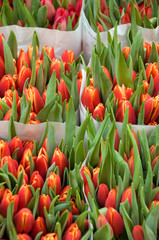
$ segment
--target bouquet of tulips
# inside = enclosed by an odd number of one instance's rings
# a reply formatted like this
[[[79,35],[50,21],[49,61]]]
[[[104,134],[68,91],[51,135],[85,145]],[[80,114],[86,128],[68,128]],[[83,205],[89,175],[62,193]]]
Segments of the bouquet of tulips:
[[[57,143],[53,124],[48,129],[48,124],[40,142],[26,140],[22,142],[11,127],[10,136],[7,141],[0,140],[1,157],[0,168],[0,239],[24,239],[29,240],[34,239],[38,240],[53,239],[66,239],[74,237],[74,239],[88,239],[92,231],[89,227],[88,216],[88,205],[85,201],[82,189],[83,182],[80,176],[80,167],[85,158],[84,136],[90,119],[90,115],[75,134],[76,121],[73,117],[69,118],[69,114],[67,114],[67,118],[65,130],[65,135],[63,132],[63,138]],[[72,131],[70,133],[70,127]]]
[[[95,129],[91,131],[88,136],[90,143],[89,149],[84,165],[81,170],[81,174],[83,179],[84,185],[85,196],[90,206],[90,216],[93,227],[93,239],[127,239],[131,240],[146,239],[158,239],[158,218],[159,210],[158,201],[159,197],[158,176],[158,152],[157,147],[158,125],[155,129],[148,141],[144,130],[137,136],[127,123],[128,121],[128,114],[124,120],[121,139],[120,139],[114,123],[110,124],[108,116],[104,123],[102,123],[97,133],[94,136]],[[103,133],[103,139],[101,137]]]
[[[62,0],[58,1],[46,0],[35,0],[37,1],[27,0],[23,1],[19,0],[7,0],[5,1],[0,1],[1,10],[0,14],[1,26],[14,25],[16,24],[23,27],[39,27],[52,29],[56,29],[64,31],[71,31],[76,29],[78,25],[81,10],[82,6],[82,0],[72,1]]]
[[[17,40],[12,30],[8,39],[8,44],[6,41],[4,35],[0,35],[0,62],[1,66],[0,75],[0,120],[9,120],[11,115],[12,115],[14,121],[18,121],[22,123],[29,123],[34,124],[42,122],[51,121],[65,122],[66,118],[66,113],[69,101],[70,101],[70,95],[74,105],[72,110],[76,111],[78,108],[78,98],[82,77],[82,72],[78,72],[80,57],[76,61],[74,52],[70,50],[65,50],[62,55],[60,60],[56,59],[53,47],[44,46],[40,55],[39,50],[39,46],[37,34],[34,32],[32,44],[28,46],[27,53],[22,48],[17,57]]]
[[[109,34],[109,43],[107,48],[101,41],[100,35],[98,33],[97,45],[93,48],[91,62],[91,68],[87,68],[86,76],[85,80],[86,84],[82,90],[80,110],[83,115],[86,114],[86,107],[92,115],[95,120],[103,121],[105,114],[105,109],[111,113],[112,118],[118,122],[123,122],[125,112],[128,107],[128,123],[143,125],[154,125],[158,124],[158,118],[159,114],[158,107],[158,80],[159,76],[158,67],[159,58],[158,49],[158,43],[153,43],[143,42],[142,36],[140,30],[136,34],[130,30],[129,35],[129,41],[130,45],[125,47],[122,51],[120,44],[117,39],[117,30],[113,38],[113,40]]]

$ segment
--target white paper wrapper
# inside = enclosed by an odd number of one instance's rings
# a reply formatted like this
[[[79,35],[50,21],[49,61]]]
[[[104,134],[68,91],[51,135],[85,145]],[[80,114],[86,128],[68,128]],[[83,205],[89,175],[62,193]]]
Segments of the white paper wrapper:
[[[71,50],[75,52],[76,59],[81,52],[81,42],[82,22],[82,18],[80,17],[79,21],[79,25],[75,31],[64,31],[47,29],[43,28],[23,27],[22,27],[15,25],[0,27],[0,34],[3,33],[7,40],[10,33],[11,28],[12,29],[16,36],[18,45],[18,53],[20,49],[22,49],[27,52],[28,45],[32,43],[32,39],[34,31],[36,31],[39,39],[40,47],[40,53],[43,46],[54,46],[55,56],[59,60],[62,54],[66,49]]]
[[[86,85],[86,73],[83,69],[82,73],[83,77],[81,86],[80,97],[80,102],[79,106],[80,114],[80,121],[81,123],[85,120],[86,116],[86,110],[81,101],[81,97],[84,89]],[[136,134],[137,134],[138,130],[141,134],[142,132],[142,130],[145,129],[146,134],[148,138],[149,138],[152,132],[155,128],[155,126],[145,125],[139,125],[131,124],[131,128],[133,129]],[[121,137],[122,129],[122,125],[124,125],[120,122],[116,122],[116,124],[118,131],[120,137]],[[101,122],[99,122],[94,119],[93,119],[96,130],[96,132],[99,128],[101,124]]]
[[[82,36],[82,46],[84,53],[84,58],[87,64],[89,60],[90,59],[93,47],[96,43],[96,39],[97,35],[93,30],[90,25],[83,11],[82,16],[83,21]],[[138,29],[141,29],[144,41],[146,41],[150,43],[152,43],[152,41],[157,42],[159,42],[159,25],[158,27],[154,29],[150,29],[146,28],[138,27]],[[118,25],[117,27],[118,41],[121,42],[121,47],[123,48],[128,45],[127,36],[127,31],[131,24],[124,24],[122,25]],[[107,45],[108,41],[108,32],[101,32],[100,35],[102,40],[105,45]],[[112,37],[113,37],[114,33],[114,28],[113,28],[109,30],[109,31]]]

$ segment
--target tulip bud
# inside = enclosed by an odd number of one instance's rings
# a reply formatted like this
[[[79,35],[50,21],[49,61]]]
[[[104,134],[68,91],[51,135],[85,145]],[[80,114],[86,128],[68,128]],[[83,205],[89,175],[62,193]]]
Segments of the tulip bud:
[[[127,46],[123,48],[125,49],[122,50],[122,53],[124,54],[126,61],[127,59],[129,54],[131,49],[131,48]]]
[[[101,168],[95,167],[97,168],[93,169],[93,183],[96,190],[98,183],[98,176],[100,169]]]
[[[68,192],[70,188],[68,184],[66,187],[64,187],[60,194],[58,201],[59,199],[59,203],[60,202],[66,201],[66,199]]]
[[[124,192],[122,196],[121,203],[124,202],[127,198],[131,207],[131,205],[132,191],[130,186],[129,188],[127,188]]]
[[[53,59],[50,65],[50,78],[52,74],[55,69],[56,75],[56,77],[59,81],[60,77],[61,65],[61,61],[57,60],[58,59]]]
[[[84,106],[84,107],[88,108],[90,113],[94,113],[93,112],[95,108],[100,102],[100,97],[98,89],[93,87],[94,86],[87,86],[89,87],[85,87],[81,98],[82,103]]]
[[[138,225],[137,225],[135,226],[134,227],[132,233],[133,239],[136,240],[144,240],[144,234],[142,226]]]
[[[5,218],[7,214],[7,210],[9,205],[12,200],[14,204],[14,213],[12,214],[16,214],[17,210],[18,210],[19,196],[17,195],[12,195],[12,192],[8,189],[6,189],[3,196],[2,200],[0,204],[0,214]]]
[[[24,64],[20,69],[17,81],[17,88],[18,88],[20,93],[22,94],[24,85],[26,80],[28,79],[28,83],[30,80],[32,72],[30,68],[27,68]]]
[[[64,231],[66,231],[67,228],[68,230],[68,228],[72,223],[73,219],[72,212],[69,212],[68,219],[67,218],[67,223],[66,223]],[[68,211],[66,209],[62,211],[60,215],[62,216],[63,215],[65,211]]]
[[[63,172],[64,174],[65,167],[67,167],[67,161],[65,156],[61,151],[59,148],[56,148],[54,151],[51,162],[51,166],[55,161],[55,165],[58,166],[59,170],[59,172],[61,179],[63,176]]]
[[[39,216],[44,217],[44,207],[46,207],[46,209],[48,212],[51,204],[51,197],[50,199],[49,195],[42,194],[41,196],[40,194],[38,206]]]
[[[0,55],[0,80],[5,74],[5,65],[4,61]]]
[[[142,8],[141,8],[139,12],[141,16],[142,19],[144,19],[144,15],[146,15],[148,19],[150,19],[154,16],[153,15],[151,6],[147,6]]]
[[[116,199],[117,193],[116,189],[111,189],[109,192],[105,202],[105,207],[108,208],[110,207],[115,209],[116,207]]]
[[[131,4],[130,2],[127,6],[126,11],[131,19]],[[134,7],[136,7],[139,11],[139,6],[137,4],[133,3]]]
[[[108,185],[101,183],[103,184],[100,184],[98,189],[97,196],[98,203],[99,203],[101,207],[104,207],[105,205],[106,200],[108,196],[109,190],[107,186]]]
[[[32,228],[31,235],[34,240],[36,236],[39,232],[42,232],[42,235],[45,235],[47,232],[47,230],[44,218],[42,217],[38,217],[35,221]]]
[[[89,167],[83,166],[81,171],[81,175],[83,179],[84,185],[87,183],[87,179],[85,175],[85,173],[88,175],[92,182],[92,177],[89,169],[87,168]]]
[[[149,206],[149,210],[151,210],[152,204],[154,206],[159,205],[159,201],[154,200],[154,202],[153,200]]]
[[[0,158],[3,158],[5,156],[10,156],[10,151],[8,143],[3,141],[4,140],[0,140]]]
[[[26,148],[23,153],[22,159],[21,159],[20,163],[23,167],[27,175],[30,176],[30,167],[29,156],[30,154],[32,158],[32,153],[30,148]]]
[[[58,240],[58,235],[55,233],[48,233],[44,236],[42,236],[41,240]]]
[[[24,2],[27,7],[30,12],[31,10],[32,0],[24,0]]]
[[[47,13],[47,18],[49,21],[53,21],[51,20],[53,19],[55,14],[55,10],[52,0],[41,0],[41,6],[42,6],[46,5],[48,10]]]
[[[93,117],[96,121],[97,120],[97,116],[98,116],[100,121],[103,121],[105,116],[105,108],[103,104],[101,103],[99,103],[95,108],[93,112]]]
[[[34,188],[35,190],[39,188],[41,189],[39,190],[41,190],[44,184],[44,180],[43,179],[39,173],[38,171],[34,171],[31,176],[30,179],[30,183]]]
[[[5,37],[3,33],[1,34],[0,35],[0,55],[4,61],[4,54],[3,41],[3,37],[5,40]]]
[[[30,67],[30,62],[28,54],[23,51],[25,50],[20,49],[19,56],[17,60],[17,67],[18,73],[23,65],[24,66],[27,62],[28,67]]]
[[[159,68],[157,62],[152,62],[154,63],[149,63],[146,68],[146,74],[148,81],[150,81],[150,77],[152,74],[153,79],[159,72]]]
[[[72,223],[70,226],[65,232],[63,236],[63,240],[71,239],[78,240],[81,238],[81,231],[79,229],[77,224],[76,223]]]
[[[4,168],[3,167],[7,161],[8,167],[8,171],[14,175],[16,177],[17,176],[18,162],[10,157],[11,156],[5,156],[1,159],[0,164],[0,168]]]
[[[53,172],[52,171],[49,175],[48,179],[47,177],[48,181],[48,190],[50,186],[51,187],[53,191],[54,191],[54,190],[56,186],[56,195],[60,194],[61,190],[61,181],[60,177]]]
[[[122,218],[118,212],[113,208],[109,207],[106,213],[106,218],[111,226],[113,230],[115,237],[117,237],[123,232],[124,228],[124,223]]]
[[[17,212],[13,219],[13,220],[17,233],[29,233],[31,230],[33,226],[35,219],[34,221],[34,217],[30,209],[26,208],[22,208],[20,211]]]
[[[75,59],[75,55],[74,51],[70,50],[65,50],[61,56],[62,59],[64,63],[66,63],[65,67],[65,71],[66,71],[70,72],[70,68],[68,64],[68,63],[72,64]]]
[[[12,88],[15,89],[15,87],[16,87],[14,78],[9,74],[8,75],[4,75],[0,81],[0,97],[4,97],[5,93],[7,90]]]
[[[19,203],[18,208],[19,210],[28,206],[29,203],[33,196],[31,191],[28,185],[27,184],[23,184],[20,188],[18,192],[19,199]]]
[[[135,112],[130,102],[126,100],[122,100],[122,102],[121,100],[118,106],[118,109],[117,109],[115,117],[116,119],[116,121],[123,122],[124,118],[124,115],[127,107],[129,107],[129,110],[128,123],[136,124],[136,117]]]
[[[23,146],[21,141],[18,136],[15,136],[9,143],[9,147],[11,155],[12,155],[14,151],[18,148],[19,148],[17,156],[18,160],[20,160],[22,156],[23,152]]]
[[[1,201],[3,197],[5,190],[5,188],[3,184],[0,188],[0,204],[1,202]]]
[[[43,46],[41,53],[41,55],[40,59],[43,60],[43,48],[47,54],[52,61],[55,57],[53,45],[52,47],[47,46]]]
[[[111,238],[112,240],[114,233],[113,235],[113,230],[111,226],[104,215],[100,214],[97,219],[97,229],[99,229],[107,224],[108,224],[110,229],[111,234]]]
[[[144,42],[144,48],[146,51],[144,62],[146,62],[144,63],[148,62],[151,52],[152,48],[152,45],[147,42]]]
[[[135,168],[134,163],[134,155],[132,155],[127,161],[130,172],[133,178],[134,170],[134,166]]]
[[[29,235],[24,233],[25,234],[17,234],[17,236],[18,240],[32,240],[32,239]]]
[[[28,47],[27,53],[29,57],[30,62],[31,62],[33,50],[33,46],[30,44]],[[37,44],[36,46],[36,53],[37,59],[39,56],[39,50]]]
[[[48,160],[49,162],[48,157],[46,150],[42,147],[39,152],[37,158],[35,162],[36,169],[39,173],[43,179],[45,179],[48,168]]]
[[[121,19],[121,24],[124,24],[131,23],[131,20],[128,14],[129,13],[125,13],[123,17]]]
[[[67,19],[63,17],[59,16],[55,21],[53,25],[53,29],[58,29],[60,27],[59,31],[60,30],[65,31],[67,30]]]
[[[58,88],[58,92],[60,92],[62,96],[62,101],[63,103],[66,98],[67,103],[69,101],[70,97],[70,95],[66,85],[63,79],[61,77],[60,82]]]
[[[79,215],[80,213],[80,212],[77,207],[76,202],[76,200],[73,196],[70,200],[72,201],[71,208],[72,214],[75,215]]]

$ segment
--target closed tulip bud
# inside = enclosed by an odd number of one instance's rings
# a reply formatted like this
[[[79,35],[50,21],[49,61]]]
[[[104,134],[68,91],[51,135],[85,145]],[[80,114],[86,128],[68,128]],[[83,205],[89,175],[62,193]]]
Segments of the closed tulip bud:
[[[12,88],[15,89],[15,87],[16,87],[14,78],[9,74],[8,75],[4,75],[0,81],[0,97],[4,97],[5,93],[7,90]]]
[[[94,86],[87,86],[89,87],[85,87],[81,98],[82,103],[84,106],[84,107],[88,108],[90,113],[94,113],[93,112],[95,108],[100,102],[100,97],[98,89],[93,87]]]
[[[28,67],[30,67],[30,62],[28,54],[26,52],[25,53],[23,49],[20,49],[19,55],[17,61],[17,67],[18,73],[20,71],[21,67],[25,65],[27,62]]]
[[[159,73],[159,68],[157,62],[152,62],[154,63],[149,63],[146,68],[146,75],[149,82],[150,80],[151,74],[153,78]]]
[[[133,178],[134,172],[134,166],[135,168],[134,163],[134,155],[132,155],[127,161],[128,166],[131,174]]]
[[[105,108],[103,104],[101,103],[99,103],[95,108],[93,112],[93,117],[96,121],[97,120],[99,116],[99,120],[102,121],[104,120],[105,114]]]
[[[60,82],[58,88],[58,92],[60,92],[62,96],[62,103],[66,98],[67,103],[69,101],[70,97],[70,95],[66,85],[63,79],[61,77]]]
[[[144,62],[148,62],[151,52],[152,48],[152,45],[150,43],[146,42],[144,42],[144,49],[146,50]]]
[[[113,238],[114,234],[113,235],[113,230],[111,226],[104,215],[100,214],[97,219],[97,229],[99,229],[107,224],[108,224],[108,225],[110,229],[111,234],[111,238]]]
[[[30,179],[30,183],[34,188],[35,190],[39,188],[41,189],[39,190],[41,190],[44,184],[44,180],[43,179],[39,173],[38,171],[34,171],[31,176]]]
[[[51,187],[53,191],[54,191],[54,190],[56,186],[56,195],[60,194],[61,190],[61,181],[60,177],[53,172],[52,171],[49,175],[48,179],[47,177],[48,181],[48,189]]]
[[[64,171],[67,166],[67,161],[65,156],[61,151],[59,148],[56,148],[54,151],[51,162],[51,166],[55,161],[55,165],[58,166],[59,170],[60,176],[62,179]]]
[[[80,96],[80,91],[82,82],[82,78],[81,78],[77,79],[78,92]]]
[[[3,158],[5,156],[10,156],[10,151],[8,143],[6,141],[0,140],[0,158]]]
[[[130,2],[127,6],[126,11],[131,19],[131,4]],[[138,5],[134,3],[134,7],[136,7],[139,11],[139,6]]]
[[[135,225],[132,232],[133,240],[144,240],[144,234],[143,229],[141,225]]]
[[[30,80],[32,72],[30,68],[27,68],[24,64],[20,69],[17,81],[17,88],[18,88],[20,93],[22,94],[24,85],[26,80],[28,79],[28,83]]]
[[[54,47],[53,46],[51,47],[47,46],[43,46],[41,53],[41,55],[40,59],[43,60],[43,48],[51,60],[53,60],[55,57],[54,51]]]
[[[102,14],[107,6],[105,0],[100,0],[100,8],[101,6],[100,12],[101,10]]]
[[[147,124],[150,122],[152,122],[156,120],[159,114],[159,108],[158,101],[159,103],[159,98],[158,96],[154,97],[156,98],[152,97],[145,101],[145,106],[144,119],[144,123]],[[141,109],[140,107],[139,111],[140,113],[140,109]]]
[[[0,79],[4,76],[5,72],[5,65],[4,61],[0,55]]]
[[[33,46],[30,44],[28,47],[27,53],[29,57],[30,62],[31,62],[33,49]],[[36,51],[37,59],[39,56],[39,50],[37,44],[36,46]]]
[[[151,6],[145,6],[147,7],[142,7],[144,8],[140,9],[140,12],[139,10],[142,19],[144,19],[144,15],[146,15],[148,19],[151,19],[153,16],[153,14]]]
[[[81,171],[81,175],[83,179],[84,185],[87,183],[87,179],[85,173],[88,175],[92,182],[92,178],[90,170],[87,168],[89,167],[83,166]]]
[[[29,233],[31,230],[33,226],[35,220],[33,215],[30,209],[26,208],[22,208],[21,210],[17,212],[13,219],[13,220],[17,233]]]
[[[55,233],[48,233],[44,236],[42,236],[41,240],[58,240],[58,235]]]
[[[30,167],[29,156],[30,154],[32,158],[32,153],[30,149],[28,148],[24,150],[22,158],[20,162],[20,163],[23,167],[25,171],[29,178],[30,174]]]
[[[126,61],[128,57],[131,49],[131,48],[127,46],[123,48],[125,49],[122,50],[122,53],[124,54]]]
[[[60,77],[61,65],[61,61],[57,60],[58,59],[53,59],[50,65],[50,77],[55,69],[56,75],[56,77],[59,81]]]
[[[2,200],[0,204],[0,214],[5,218],[7,214],[7,210],[9,205],[12,200],[14,204],[14,210],[13,214],[17,214],[16,213],[18,209],[19,197],[18,195],[12,195],[12,192],[8,189],[7,188],[4,192],[4,194]]]
[[[75,7],[75,9],[77,17],[79,17],[81,12],[82,4],[82,0],[77,0]]]
[[[46,207],[46,209],[48,212],[51,204],[51,199],[49,195],[41,194],[43,195],[40,195],[39,199],[38,208],[39,216],[44,217],[44,207]]]
[[[61,17],[61,16],[57,18],[53,25],[53,29],[58,29],[59,30],[66,31],[67,29],[67,19],[63,17]]]
[[[4,168],[3,167],[7,161],[8,167],[8,171],[14,175],[16,177],[17,176],[18,162],[10,157],[11,156],[5,156],[1,159],[0,164],[0,168]]]
[[[97,168],[93,169],[93,182],[95,189],[97,188],[98,184],[98,176],[100,169],[101,168],[95,167]]]
[[[75,215],[79,215],[80,213],[80,212],[77,207],[76,202],[76,200],[73,196],[70,200],[72,201],[71,208],[72,214]]]
[[[17,180],[19,176],[19,175],[21,172],[22,170],[24,175],[23,179],[23,183],[29,184],[28,183],[28,176],[25,171],[23,166],[20,164],[19,165],[17,171]]]
[[[20,137],[16,136],[9,142],[9,147],[11,155],[12,155],[15,150],[19,148],[17,156],[19,162],[21,158],[23,153],[23,148],[22,141],[18,138]]]
[[[159,191],[158,191],[155,196],[153,200],[155,201],[159,201]]]
[[[106,213],[106,218],[111,226],[113,230],[115,237],[117,237],[123,232],[124,228],[124,223],[122,217],[120,215],[114,208],[110,207],[109,207]]]
[[[44,107],[44,103],[42,97],[41,97],[39,92],[37,88],[32,86],[30,86],[27,90],[25,87],[24,91],[26,95],[26,96],[28,103],[30,99],[31,101],[32,107],[32,111],[36,113],[36,114]]]
[[[122,196],[121,203],[125,201],[126,201],[127,198],[128,200],[128,201],[131,207],[131,203],[132,193],[131,187],[130,187],[128,188],[127,188],[124,192]]]
[[[17,236],[18,240],[32,240],[32,239],[29,235],[24,233],[25,234],[17,234]]]
[[[42,217],[38,217],[35,221],[32,228],[31,235],[34,240],[36,236],[39,232],[42,232],[42,235],[45,235],[47,232],[47,230],[44,218]]]
[[[69,14],[68,10],[67,10],[62,7],[60,7],[56,10],[54,18],[54,22],[55,22],[57,18],[62,17],[66,18],[67,19],[69,15]]]
[[[68,227],[72,224],[73,218],[72,212],[69,212],[68,219],[67,218],[67,223],[66,223],[64,231],[66,231],[67,228],[68,230]],[[65,211],[66,211],[68,210],[63,210],[60,215],[62,216],[63,215]]]
[[[60,194],[58,201],[59,199],[59,203],[60,202],[66,201],[67,195],[70,188],[68,184],[66,187],[64,187]]]
[[[106,184],[102,183],[101,185],[100,183],[97,194],[97,199],[100,206],[103,207],[105,206],[105,203],[108,196],[109,190]]]
[[[156,156],[152,162],[151,164],[152,168],[152,170],[153,170],[157,162],[158,162],[159,156]]]
[[[28,206],[29,203],[33,196],[31,190],[27,184],[23,184],[20,188],[18,192],[19,199],[19,203],[18,208],[19,210]]]
[[[109,192],[105,202],[105,207],[108,208],[110,207],[115,209],[116,207],[116,199],[117,193],[116,189],[111,189]]]
[[[124,13],[126,14],[121,18],[121,24],[124,24],[131,23],[131,20],[128,13]]]
[[[47,13],[47,18],[49,21],[53,21],[51,20],[53,19],[55,14],[55,10],[52,0],[41,0],[41,6],[42,6],[46,5],[48,10]]]
[[[68,64],[68,63],[72,64],[75,59],[75,55],[74,51],[70,50],[65,50],[61,56],[62,59],[64,63],[66,63],[65,67],[65,71],[66,71],[70,72],[70,68]]]
[[[46,150],[42,147],[39,152],[37,158],[35,162],[35,165],[36,169],[42,177],[44,179],[45,179],[48,168],[48,160],[49,162],[48,157]]]
[[[71,240],[75,239],[73,240],[79,240],[81,237],[81,231],[79,229],[77,224],[76,223],[72,223],[69,228],[65,231],[62,239],[64,240],[71,239],[69,240],[73,239]]]
[[[109,70],[104,66],[102,66],[102,68],[104,72],[108,79],[112,82],[112,79],[110,75]]]
[[[87,181],[84,185],[84,188],[85,194],[88,200],[88,194],[92,195],[91,194],[91,192],[88,184]]]
[[[135,112],[131,104],[128,100],[123,100],[119,102],[118,108],[115,116],[116,120],[116,121],[123,122],[124,118],[124,115],[127,107],[129,107],[129,110],[128,123],[136,124],[136,117]]]

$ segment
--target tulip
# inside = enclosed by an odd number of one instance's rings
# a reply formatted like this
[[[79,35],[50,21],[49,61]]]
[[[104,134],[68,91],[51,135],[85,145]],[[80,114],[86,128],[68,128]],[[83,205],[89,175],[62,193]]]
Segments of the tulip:
[[[111,189],[109,192],[105,202],[105,207],[108,208],[110,207],[115,209],[116,207],[116,199],[117,193],[116,189]]]
[[[66,18],[62,17],[58,17],[54,23],[53,25],[53,29],[58,29],[59,30],[66,31],[67,29],[67,22]]]
[[[35,163],[36,170],[37,170],[43,179],[45,179],[48,168],[48,160],[49,162],[48,157],[46,150],[42,147],[39,152],[36,160]]]
[[[22,141],[24,150],[28,149],[28,147],[31,151],[32,153],[34,146],[34,145],[33,141],[26,141],[28,140],[24,141],[23,142]]]
[[[126,100],[121,100],[118,106],[118,108],[115,116],[116,120],[116,121],[123,122],[124,118],[124,115],[127,107],[129,107],[129,110],[128,123],[136,124],[136,117],[135,112],[130,102]]]
[[[30,44],[28,47],[27,53],[29,57],[30,62],[31,62],[33,50],[33,46]],[[36,51],[37,59],[39,56],[39,50],[37,44],[36,46]]]
[[[104,32],[105,31],[102,25],[103,24],[101,24],[98,22],[96,22],[96,26],[98,27],[99,31],[100,32]]]
[[[40,194],[38,206],[39,216],[44,217],[44,208],[45,206],[48,213],[51,203],[51,199],[49,195],[42,194],[41,196]]]
[[[147,7],[142,7],[144,8],[140,9],[139,13],[140,13],[142,20],[144,17],[145,14],[149,20],[150,19],[154,16],[153,15],[151,6],[145,6]]]
[[[33,110],[36,114],[44,107],[44,103],[37,88],[32,86],[32,85],[27,89],[25,88],[24,90],[28,103],[30,99],[31,100],[32,108],[32,112]]]
[[[15,81],[13,77],[9,74],[8,75],[4,75],[0,81],[0,97],[4,97],[5,93],[5,91],[8,91],[6,90],[13,88],[14,90],[16,86],[15,85]]]
[[[86,173],[91,180],[92,182],[92,177],[89,169],[87,168],[89,167],[83,166],[81,171],[81,175],[83,179],[84,185],[87,183],[87,179],[85,173]]]
[[[24,150],[22,158],[20,162],[20,163],[23,167],[27,175],[30,176],[30,167],[29,156],[30,154],[32,158],[32,154],[31,149],[28,148]]]
[[[82,0],[77,0],[75,7],[75,9],[77,17],[79,17],[81,12],[82,4]]]
[[[151,52],[152,48],[152,45],[147,42],[144,42],[144,48],[146,51],[144,62],[148,62]]]
[[[154,97],[158,95],[159,89],[159,74],[157,74],[153,79],[154,88],[153,91],[153,95]]]
[[[124,13],[126,14],[121,18],[121,24],[124,24],[131,23],[131,20],[128,13]]]
[[[66,187],[64,187],[60,194],[58,201],[59,199],[59,203],[60,202],[66,201],[67,195],[70,188],[68,184]]]
[[[93,183],[96,190],[98,183],[98,176],[100,169],[101,168],[95,167],[97,168],[93,169]]]
[[[131,207],[131,203],[132,193],[131,187],[130,187],[128,188],[127,188],[124,192],[122,196],[121,203],[125,201],[126,201],[127,198],[128,200],[128,201]]]
[[[29,233],[31,230],[33,226],[35,220],[33,215],[30,209],[26,208],[22,208],[21,210],[17,212],[13,219],[13,220],[17,233]]]
[[[81,237],[81,231],[79,229],[77,224],[76,223],[72,223],[69,228],[65,231],[62,239],[65,240],[70,239],[79,240]]]
[[[155,151],[156,149],[155,145],[152,145],[150,148],[151,155],[154,160],[155,155]]]
[[[111,234],[111,238],[112,240],[114,233],[113,235],[113,230],[111,226],[104,215],[100,214],[97,219],[97,229],[99,229],[107,224],[108,224],[108,225],[110,229]]]
[[[41,240],[58,240],[58,235],[55,233],[48,233],[44,236],[42,236]]]
[[[130,172],[133,178],[134,172],[134,166],[135,168],[134,163],[134,155],[132,155],[127,161]]]
[[[56,18],[62,17],[66,19],[67,21],[67,19],[69,15],[69,14],[68,10],[67,10],[62,7],[60,7],[56,10],[54,18],[54,22],[58,19]]]
[[[100,12],[101,10],[102,14],[107,6],[105,0],[100,0],[100,8],[101,6]]]
[[[31,176],[30,179],[30,183],[34,188],[35,190],[39,188],[41,189],[39,190],[41,190],[44,184],[44,180],[43,179],[39,173],[38,171],[34,171]]]
[[[55,165],[58,166],[59,170],[60,177],[62,178],[64,171],[67,166],[67,161],[65,156],[61,151],[59,148],[56,148],[54,151],[51,162],[51,166],[55,161]]]
[[[70,97],[70,95],[66,85],[63,79],[61,77],[60,82],[58,88],[58,92],[60,92],[62,96],[62,101],[63,103],[66,98],[67,103],[69,101]]]
[[[10,151],[8,143],[5,141],[5,142],[2,140],[0,140],[0,158],[3,158],[5,156],[9,156],[10,155]]]
[[[130,2],[127,6],[126,10],[126,14],[127,12],[128,14],[131,19],[131,4]],[[134,7],[136,7],[139,11],[139,6],[137,4],[133,3]]]
[[[32,239],[29,235],[24,233],[25,234],[17,234],[17,236],[18,240],[32,240]]]
[[[61,181],[60,177],[53,172],[52,171],[49,175],[48,179],[47,177],[48,181],[48,189],[51,187],[53,191],[54,191],[54,190],[56,186],[56,195],[60,194],[61,190]]]
[[[146,74],[148,81],[150,81],[150,77],[152,74],[153,79],[159,72],[159,68],[157,62],[152,62],[154,63],[149,63],[146,68]]]
[[[21,27],[24,27],[24,24],[22,20],[18,20],[16,24],[17,25]]]
[[[61,56],[61,57],[64,63],[65,62],[66,63],[65,67],[65,71],[66,71],[70,72],[70,68],[68,64],[68,63],[72,64],[75,59],[75,55],[74,51],[69,50],[65,50]]]
[[[20,71],[21,67],[25,65],[27,62],[27,64],[30,69],[30,62],[28,54],[26,52],[25,53],[23,49],[20,49],[19,56],[17,60],[17,67],[18,73]]]
[[[76,198],[72,197],[70,200],[72,201],[71,208],[72,214],[75,215],[79,215],[80,213],[80,212],[77,207],[76,202]]]
[[[107,185],[103,183],[101,185],[100,183],[97,194],[97,199],[100,206],[103,207],[105,206],[105,203],[108,196],[109,190]]]
[[[131,49],[131,48],[127,46],[123,48],[125,49],[122,50],[122,53],[124,54],[126,61],[128,57]]]
[[[7,209],[11,201],[13,201],[14,205],[14,210],[13,214],[16,214],[18,209],[19,197],[18,195],[12,195],[12,192],[8,189],[7,188],[4,192],[4,194],[0,204],[0,214],[5,218],[7,215]]]
[[[7,161],[8,167],[8,171],[14,175],[16,178],[17,174],[18,162],[10,157],[11,156],[5,156],[1,159],[0,164],[0,168],[4,168],[3,167]]]
[[[134,240],[144,240],[144,234],[142,226],[138,225],[135,225],[133,229],[132,234]]]
[[[23,184],[20,188],[18,192],[19,199],[19,203],[18,208],[19,210],[23,208],[26,208],[28,205],[33,196],[32,192],[31,191],[31,190],[27,184]]]
[[[68,227],[72,224],[73,218],[72,212],[69,212],[68,219],[67,218],[67,223],[66,223],[64,231],[66,231],[67,228],[68,230]],[[66,209],[62,211],[60,215],[62,216],[63,215],[65,211],[68,211]]]
[[[50,77],[55,69],[56,74],[56,78],[59,79],[60,79],[61,64],[61,61],[57,60],[58,59],[53,59],[50,65]]]
[[[110,207],[109,207],[106,213],[106,218],[111,226],[113,230],[115,237],[117,237],[123,232],[124,228],[124,223],[122,217],[120,215],[114,208]]]
[[[46,5],[47,7],[47,11],[48,9],[47,14],[47,18],[49,21],[53,21],[51,20],[53,19],[55,14],[55,10],[52,0],[41,0],[41,6],[42,6]]]
[[[42,235],[45,235],[47,232],[47,230],[44,218],[42,217],[37,217],[37,218],[34,223],[32,228],[31,235],[34,240],[36,236],[39,232],[42,232]]]
[[[22,170],[24,175],[23,179],[23,183],[29,184],[28,183],[28,176],[25,171],[23,166],[20,164],[19,165],[17,171],[17,179],[18,179],[21,172]]]
[[[153,170],[159,158],[159,156],[156,156],[153,160],[151,164],[152,168],[152,170]]]
[[[30,68],[27,68],[24,64],[20,69],[17,81],[17,88],[18,88],[20,93],[22,94],[24,85],[26,80],[28,79],[28,82],[30,82],[30,80],[32,72]]]
[[[23,153],[23,146],[21,141],[18,136],[16,136],[13,138],[12,139],[9,143],[9,147],[11,155],[12,155],[15,150],[18,149],[19,149],[17,155],[18,160],[19,162],[21,158]]]
[[[103,121],[105,116],[105,108],[103,104],[101,103],[99,103],[95,108],[93,112],[93,117],[96,121],[97,120],[97,116],[98,116],[100,121]]]
[[[122,86],[116,85],[114,88],[113,92],[115,96],[115,104],[118,99],[119,103],[121,100],[129,100],[132,95],[134,92],[134,90],[130,88],[126,87],[123,85]]]
[[[92,195],[91,194],[91,192],[88,184],[87,181],[84,185],[84,188],[85,194],[88,200],[88,194]]]
[[[51,60],[53,60],[55,57],[53,45],[52,47],[47,46],[43,46],[41,53],[41,55],[40,59],[43,60],[43,49],[45,51]]]
[[[82,103],[84,106],[84,107],[88,108],[90,113],[94,113],[93,112],[95,108],[100,102],[100,97],[98,89],[93,87],[94,86],[87,86],[89,87],[85,87],[81,98]]]

